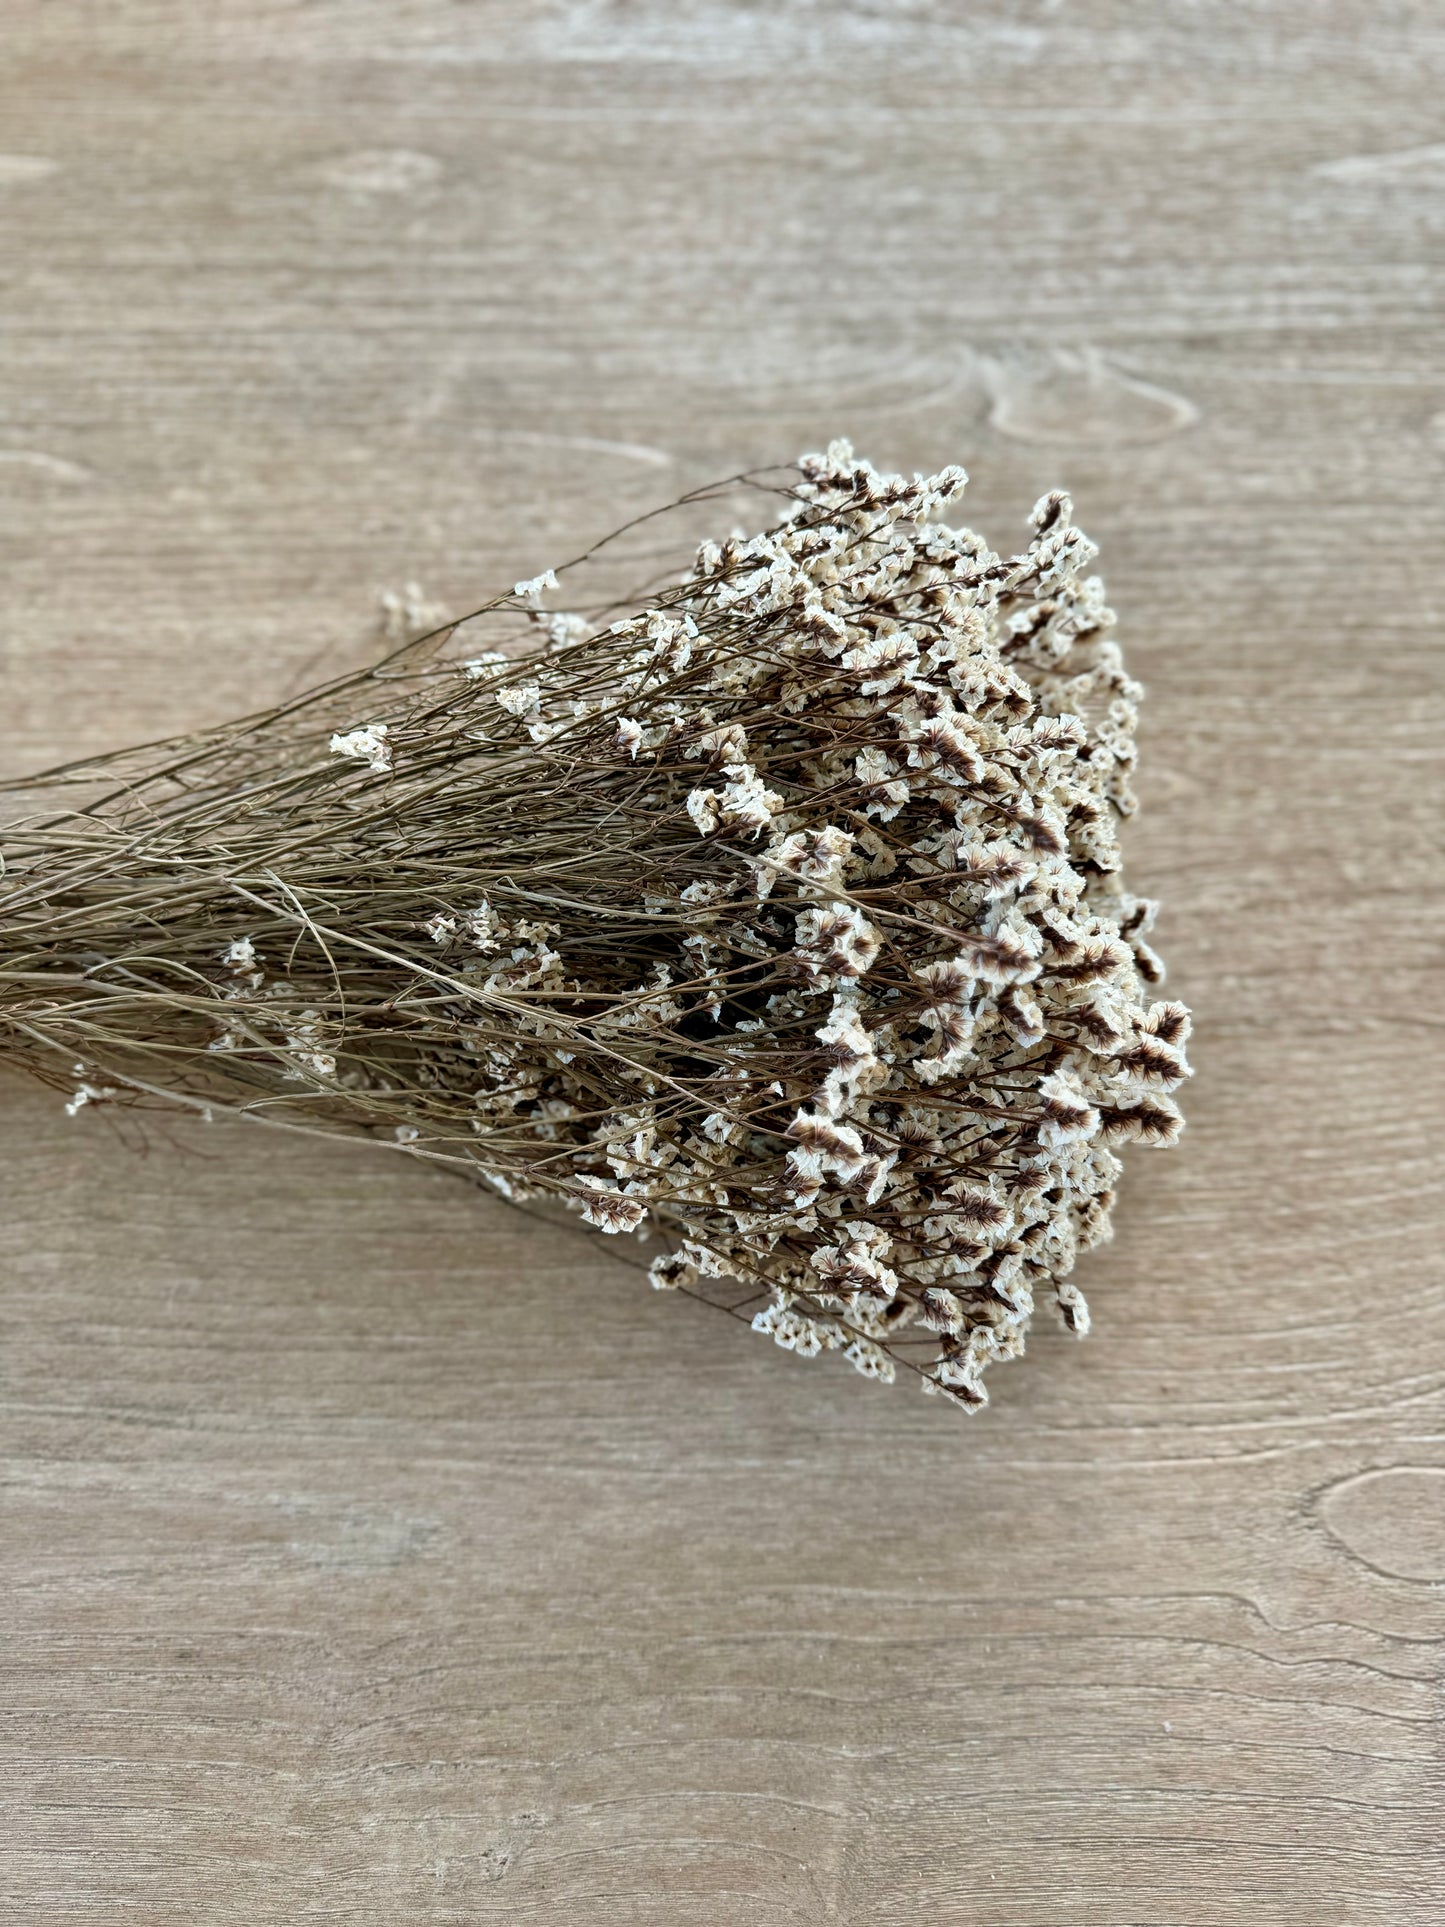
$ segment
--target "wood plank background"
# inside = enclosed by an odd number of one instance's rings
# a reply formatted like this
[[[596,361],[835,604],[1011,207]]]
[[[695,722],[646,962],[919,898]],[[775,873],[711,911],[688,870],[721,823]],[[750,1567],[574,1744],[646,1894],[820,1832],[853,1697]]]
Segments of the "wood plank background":
[[[411,578],[460,607],[690,485],[845,434],[882,463],[970,467],[975,521],[1004,543],[1045,486],[1072,486],[1150,694],[1133,874],[1166,902],[1159,941],[1199,1022],[1185,1146],[1132,1161],[1115,1245],[1086,1264],[1097,1332],[1084,1347],[1044,1331],[975,1422],[777,1351],[647,1289],[600,1244],[528,1226],[422,1169],[247,1131],[153,1133],[140,1149],[11,1081],[1,1086],[4,1206],[0,1912],[8,1923],[651,1923],[656,1926],[1433,1927],[1443,1919],[1441,1683],[1445,1606],[1445,1301],[1440,1264],[1442,540],[1445,535],[1445,17],[1436,0],[1019,0],[386,0],[5,0],[0,139],[0,756],[7,771],[204,722],[368,654],[377,591]],[[592,1311],[586,1347],[553,1342]]]

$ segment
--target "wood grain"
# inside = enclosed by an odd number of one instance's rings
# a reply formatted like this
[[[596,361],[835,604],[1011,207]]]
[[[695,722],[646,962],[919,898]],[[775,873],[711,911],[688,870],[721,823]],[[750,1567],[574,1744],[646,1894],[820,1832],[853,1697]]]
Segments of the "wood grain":
[[[237,1131],[152,1133],[142,1150],[5,1083],[0,1915],[27,1923],[834,1923],[1014,1927],[1430,1927],[1445,1918],[1441,1849],[1445,1316],[1441,1271],[1440,787],[1445,17],[1427,0],[1083,0],[988,9],[938,0],[579,0],[9,3],[0,126],[0,753],[7,771],[203,722],[366,655],[375,591],[412,577],[461,606],[693,483],[846,433],[882,463],[969,465],[975,520],[1002,542],[1045,486],[1072,486],[1150,693],[1134,874],[1166,900],[1160,942],[1199,1021],[1185,1147],[1132,1160],[1116,1244],[1087,1265],[1097,1333],[1082,1348],[1044,1331],[974,1423],[788,1357],[651,1292],[595,1242],[530,1225],[402,1162]],[[595,1337],[562,1353],[552,1337],[593,1310]]]

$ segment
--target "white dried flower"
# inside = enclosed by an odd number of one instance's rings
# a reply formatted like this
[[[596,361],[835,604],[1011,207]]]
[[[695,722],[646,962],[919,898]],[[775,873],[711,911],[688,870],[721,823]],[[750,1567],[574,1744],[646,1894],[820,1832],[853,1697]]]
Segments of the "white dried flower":
[[[531,611],[531,620],[544,634],[549,651],[554,653],[571,647],[590,638],[594,632],[590,623],[579,614],[571,612],[550,612]]]
[[[729,765],[732,779],[723,788],[718,804],[718,815],[723,826],[736,827],[754,836],[768,828],[775,813],[782,808],[783,798],[765,787],[757,772],[751,765],[744,763]]]
[[[72,1097],[66,1102],[64,1108],[67,1115],[73,1117],[86,1105],[114,1099],[118,1094],[116,1088],[109,1086],[98,1086],[82,1080],[77,1086]]]
[[[667,670],[679,672],[686,668],[691,659],[697,628],[691,617],[681,618],[663,611],[652,611],[647,619],[646,632],[651,642],[650,654],[654,663]]]
[[[720,799],[715,792],[705,789],[693,789],[686,798],[686,810],[701,835],[710,836],[717,832],[720,822]]]
[[[893,1358],[885,1352],[871,1339],[859,1335],[847,1346],[844,1355],[861,1375],[886,1383],[892,1383],[897,1372]]]
[[[337,1061],[334,1053],[325,1048],[325,1039],[314,1010],[305,1009],[288,1019],[283,1027],[289,1060],[282,1076],[295,1080],[310,1076],[328,1083],[336,1079]]]
[[[1101,1123],[1100,1113],[1089,1101],[1076,1074],[1068,1070],[1059,1070],[1042,1078],[1037,1087],[1043,1108],[1039,1134],[1040,1143],[1057,1147],[1089,1139],[1099,1131]]]
[[[381,632],[388,642],[399,645],[419,638],[445,626],[449,620],[449,612],[445,605],[428,599],[419,584],[408,581],[400,591],[382,591],[378,598],[381,615]]]
[[[544,593],[549,590],[555,590],[560,586],[553,568],[548,568],[536,577],[514,583],[513,595],[524,601],[537,604]]]
[[[783,1349],[791,1350],[804,1357],[816,1356],[822,1349],[836,1349],[844,1337],[837,1327],[811,1317],[790,1306],[775,1302],[757,1313],[751,1321],[753,1331],[770,1337]]]
[[[849,978],[860,977],[870,968],[881,946],[879,932],[854,905],[835,903],[805,911],[797,918],[795,939],[800,956],[812,974],[827,972]]]
[[[484,652],[477,656],[464,660],[461,666],[468,680],[475,681],[490,676],[511,663],[512,659],[500,652]]]
[[[329,749],[331,754],[344,756],[366,762],[374,773],[385,773],[392,768],[392,752],[387,740],[389,726],[385,723],[376,723],[356,728],[346,733],[333,733],[330,738]]]
[[[674,1290],[684,1286],[694,1274],[683,1253],[666,1253],[653,1259],[648,1269],[649,1280],[655,1289]]]
[[[495,692],[494,699],[499,706],[515,717],[521,718],[537,713],[541,704],[541,690],[537,683],[531,681],[508,686]]]
[[[589,1187],[578,1206],[583,1220],[609,1234],[636,1230],[646,1216],[646,1207],[636,1195],[627,1195],[599,1178],[587,1178],[582,1181]]]
[[[508,934],[496,916],[488,900],[484,898],[476,908],[464,914],[460,926],[469,944],[485,955],[496,952]]]

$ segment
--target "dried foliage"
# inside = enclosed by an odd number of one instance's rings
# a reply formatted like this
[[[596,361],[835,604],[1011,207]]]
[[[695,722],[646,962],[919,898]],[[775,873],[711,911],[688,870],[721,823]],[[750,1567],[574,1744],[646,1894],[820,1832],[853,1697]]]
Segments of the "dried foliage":
[[[884,476],[839,443],[771,481],[743,477],[775,503],[767,533],[702,544],[691,570],[632,613],[544,614],[551,573],[377,666],[227,729],[51,773],[39,786],[86,785],[84,800],[11,826],[0,893],[0,1047],[82,1105],[178,1104],[372,1138],[483,1175],[508,1197],[558,1200],[604,1231],[661,1237],[652,1282],[710,1298],[801,1355],[840,1349],[864,1375],[891,1380],[900,1366],[965,1408],[982,1404],[988,1363],[1017,1353],[1040,1297],[1081,1333],[1088,1313],[1071,1276],[1077,1252],[1107,1236],[1123,1141],[1171,1142],[1189,1018],[1179,1003],[1149,1001],[1162,970],[1144,940],[1152,908],[1123,889],[1115,826],[1130,809],[1138,687],[1125,674],[1087,542],[1060,493],[1038,503],[1024,552],[1005,557],[939,520],[966,478]]]

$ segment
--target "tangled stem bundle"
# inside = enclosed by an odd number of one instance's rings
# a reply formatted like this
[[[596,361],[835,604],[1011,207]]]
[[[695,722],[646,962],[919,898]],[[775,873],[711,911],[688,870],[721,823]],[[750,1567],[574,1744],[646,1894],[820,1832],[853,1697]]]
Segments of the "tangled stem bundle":
[[[837,443],[768,486],[776,518],[765,534],[702,544],[691,571],[634,613],[544,614],[551,573],[372,668],[232,727],[50,774],[101,793],[10,828],[0,898],[0,1048],[82,1104],[184,1104],[367,1137],[483,1175],[508,1197],[558,1200],[604,1231],[661,1235],[652,1282],[710,1297],[800,1355],[839,1348],[863,1374],[891,1380],[900,1364],[959,1405],[981,1405],[987,1364],[1018,1353],[1038,1297],[1082,1333],[1088,1313],[1071,1276],[1077,1252],[1107,1236],[1123,1140],[1172,1141],[1189,1019],[1180,1003],[1148,1001],[1163,973],[1144,939],[1153,907],[1123,890],[1115,823],[1130,810],[1137,699],[1066,496],[1043,498],[1025,551],[1005,558],[939,520],[966,478],[884,476]]]

